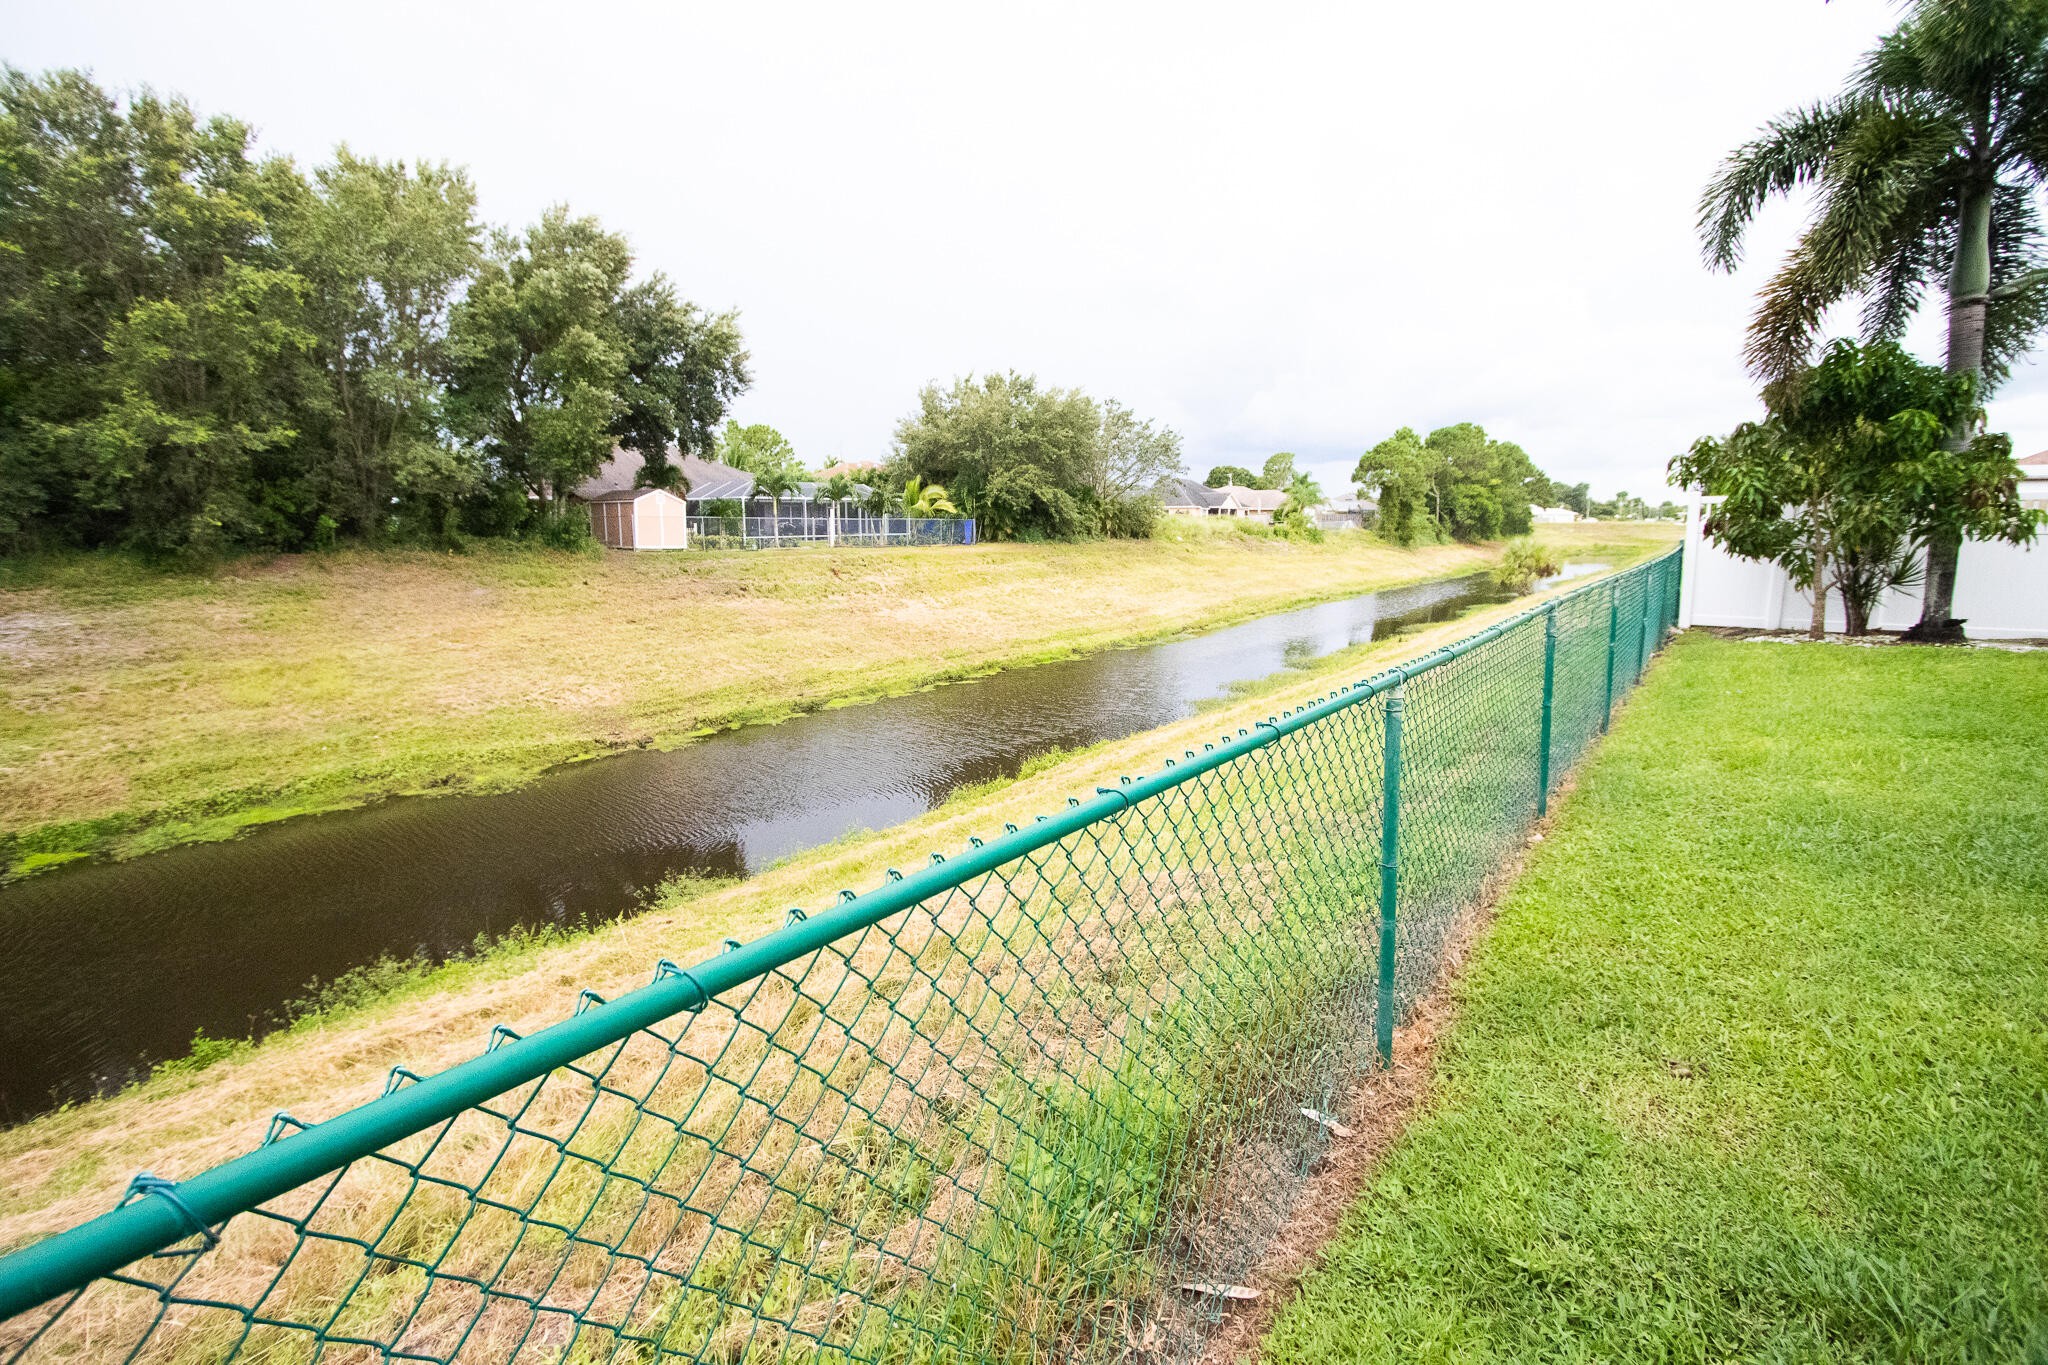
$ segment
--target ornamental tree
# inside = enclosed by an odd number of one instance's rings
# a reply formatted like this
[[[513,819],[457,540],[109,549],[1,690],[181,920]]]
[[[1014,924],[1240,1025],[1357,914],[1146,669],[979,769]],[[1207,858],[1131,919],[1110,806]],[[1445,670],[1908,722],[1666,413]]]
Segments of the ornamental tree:
[[[1724,499],[1706,521],[1706,533],[1739,557],[1775,562],[1813,599],[1809,636],[1822,637],[1828,592],[1841,592],[1850,634],[1866,633],[1871,610],[1885,589],[1908,585],[1917,573],[1917,552],[1963,508],[1965,531],[1973,536],[2021,541],[2031,538],[2038,516],[2019,507],[2008,438],[1981,433],[1958,449],[1949,433],[1979,426],[1974,377],[1921,364],[1891,341],[1864,347],[1842,339],[1831,345],[1818,365],[1770,385],[1766,420],[1743,424],[1724,439],[1704,438],[1670,464],[1675,480]]]

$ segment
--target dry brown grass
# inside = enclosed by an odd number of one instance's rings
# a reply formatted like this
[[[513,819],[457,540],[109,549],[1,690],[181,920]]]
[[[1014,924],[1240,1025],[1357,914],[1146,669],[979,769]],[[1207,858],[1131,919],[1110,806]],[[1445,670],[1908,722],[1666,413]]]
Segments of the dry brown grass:
[[[209,575],[159,574],[105,555],[0,566],[0,851],[12,841],[17,862],[84,851],[134,852],[185,839],[223,837],[250,823],[412,791],[457,791],[514,785],[550,764],[623,746],[678,743],[696,731],[1165,634],[1486,564],[1496,551],[1478,547],[1392,548],[1360,535],[1309,545],[1183,528],[1179,539],[1086,545],[587,556],[494,550],[469,556],[358,552],[239,561]],[[1569,550],[1596,543],[1648,546],[1668,537],[1661,528],[1547,528]]]
[[[23,848],[135,850],[186,837],[219,837],[247,821],[360,802],[389,792],[506,786],[556,762],[621,746],[676,742],[696,731],[1047,656],[1075,652],[1485,563],[1486,551],[1458,546],[1403,552],[1357,540],[1338,547],[1205,535],[1183,543],[589,556],[494,552],[462,557],[361,552],[240,562],[209,576],[162,577],[111,557],[61,561],[0,590],[0,836],[25,836]]]
[[[1451,921],[1433,981],[1395,1031],[1392,1066],[1365,1074],[1338,1113],[1350,1133],[1331,1145],[1329,1156],[1291,1196],[1284,1225],[1268,1242],[1244,1285],[1259,1292],[1256,1300],[1234,1305],[1206,1341],[1199,1365],[1256,1365],[1261,1339],[1336,1234],[1346,1213],[1360,1198],[1387,1153],[1419,1110],[1429,1103],[1438,1041],[1457,1017],[1457,977],[1491,925],[1498,900],[1519,873],[1523,859],[1519,856],[1490,876],[1478,902]],[[1542,840],[1552,821],[1539,823],[1523,845],[1524,852]],[[1567,797],[1576,780],[1568,775],[1553,793],[1553,804]]]
[[[108,1208],[137,1169],[181,1179],[249,1148],[279,1109],[313,1121],[376,1096],[394,1064],[426,1074],[473,1056],[495,1024],[528,1033],[564,1016],[582,986],[610,997],[645,983],[652,963],[663,956],[685,963],[711,955],[726,936],[751,937],[775,927],[790,904],[821,905],[839,888],[877,885],[889,866],[917,867],[932,849],[950,850],[1061,805],[1066,795],[1152,770],[1168,756],[1478,628],[1518,609],[1500,606],[1308,672],[1281,689],[1181,723],[1100,747],[1002,789],[947,806],[895,829],[806,855],[747,883],[618,924],[584,939],[544,951],[517,975],[467,980],[455,989],[402,998],[312,1030],[284,1035],[195,1075],[163,1077],[112,1098],[70,1107],[0,1133],[0,1246],[16,1246]]]

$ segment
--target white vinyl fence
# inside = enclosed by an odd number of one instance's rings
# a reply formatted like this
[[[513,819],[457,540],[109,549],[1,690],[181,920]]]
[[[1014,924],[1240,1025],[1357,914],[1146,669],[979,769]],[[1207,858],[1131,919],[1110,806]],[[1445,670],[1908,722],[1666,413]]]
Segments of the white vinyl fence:
[[[1697,496],[1689,501],[1679,617],[1680,628],[1694,625],[1803,630],[1811,624],[1812,596],[1792,585],[1785,571],[1775,564],[1739,559],[1705,538],[1702,527],[1707,506]],[[1977,639],[2048,639],[2048,538],[2023,547],[2001,543],[1965,542],[1960,555],[1953,613],[1964,620],[1966,634]],[[1906,592],[1887,593],[1871,616],[1874,630],[1903,630],[1918,620],[1922,606],[1918,587]],[[1828,630],[1841,631],[1845,625],[1839,594],[1831,593],[1827,608]]]

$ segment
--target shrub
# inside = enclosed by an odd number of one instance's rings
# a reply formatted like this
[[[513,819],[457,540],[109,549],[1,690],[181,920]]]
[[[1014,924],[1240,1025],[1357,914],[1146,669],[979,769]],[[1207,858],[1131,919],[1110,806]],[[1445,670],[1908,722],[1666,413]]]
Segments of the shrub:
[[[1520,594],[1530,592],[1538,580],[1556,575],[1562,567],[1554,550],[1525,539],[1511,542],[1506,548],[1501,561],[1493,570],[1494,581],[1502,588]]]
[[[548,513],[538,522],[533,532],[533,540],[552,549],[572,551],[596,552],[599,547],[590,527],[588,516],[581,507],[570,507],[558,513]]]

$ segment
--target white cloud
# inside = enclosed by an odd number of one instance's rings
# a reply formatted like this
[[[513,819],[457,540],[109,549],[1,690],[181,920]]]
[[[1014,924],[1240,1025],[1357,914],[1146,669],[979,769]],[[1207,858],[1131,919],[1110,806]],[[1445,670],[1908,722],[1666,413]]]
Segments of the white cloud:
[[[740,307],[759,375],[739,414],[778,425],[810,460],[879,453],[922,382],[979,369],[1015,368],[1120,398],[1182,430],[1196,470],[1290,448],[1338,485],[1358,452],[1395,428],[1474,420],[1523,445],[1556,477],[1653,492],[1669,455],[1755,406],[1738,354],[1749,299],[1797,224],[1796,208],[1770,212],[1741,275],[1712,277],[1700,267],[1691,218],[1714,161],[1771,115],[1830,91],[1897,11],[1880,0],[1742,0],[1686,8],[1607,0],[1568,6],[1004,6],[365,4],[333,9],[193,1],[179,6],[75,3],[17,14],[5,55],[19,66],[83,65],[114,87],[149,83],[257,123],[267,146],[316,163],[340,140],[374,155],[444,158],[471,166],[491,219],[520,224],[557,199],[599,215],[703,304]],[[2048,384],[2025,372],[1993,411],[2024,451],[2048,444]]]

